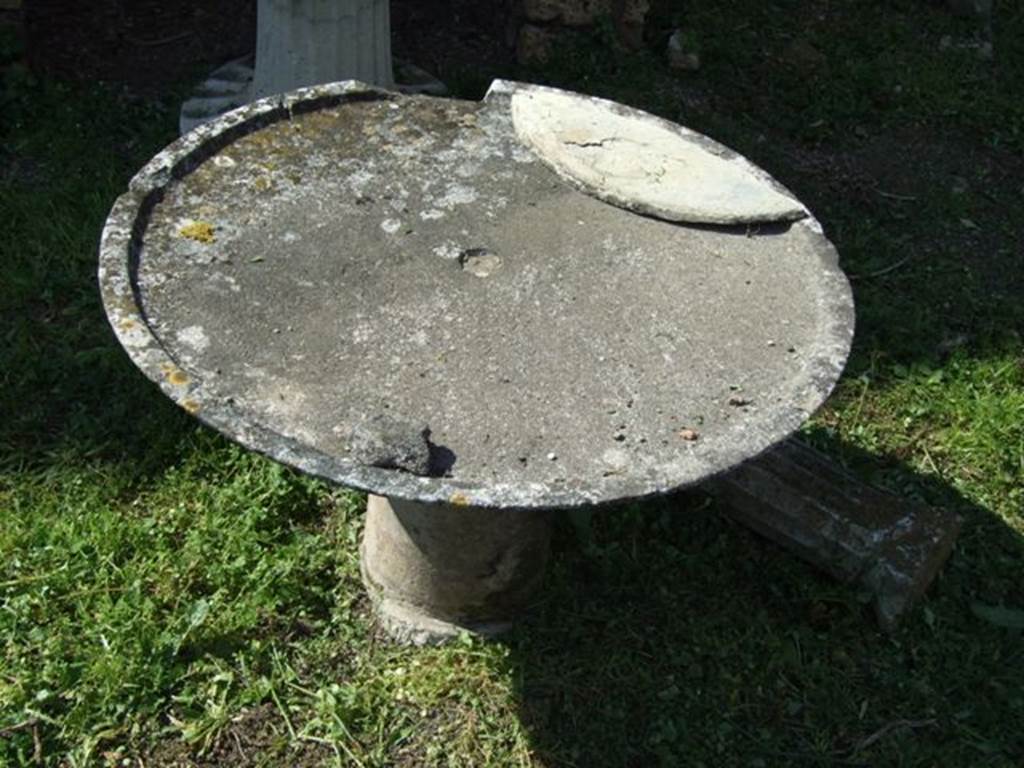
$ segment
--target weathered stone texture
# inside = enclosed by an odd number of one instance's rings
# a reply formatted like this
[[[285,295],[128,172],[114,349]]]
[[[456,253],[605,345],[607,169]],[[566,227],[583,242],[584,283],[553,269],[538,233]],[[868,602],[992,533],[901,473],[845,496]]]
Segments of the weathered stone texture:
[[[507,630],[515,617],[523,610],[542,577],[548,555],[553,512],[545,511],[497,511],[447,505],[431,505],[369,496],[366,523],[361,549],[361,567],[363,578],[385,630],[397,640],[420,645],[441,642],[465,630],[489,636]]]
[[[397,469],[419,475],[428,475],[430,470],[429,428],[424,424],[411,423],[383,414],[378,414],[356,425],[352,430],[349,437],[350,457],[366,465],[382,468]]]
[[[856,583],[873,595],[876,616],[883,629],[892,629],[929,587],[950,554],[962,521],[955,514],[901,498],[863,483],[821,453],[791,438],[767,453],[705,483],[704,487],[728,505],[730,515],[843,582]]]
[[[714,159],[771,192],[775,182],[716,143],[621,105],[526,85],[498,82],[482,104],[395,96],[354,84],[327,86],[249,105],[193,132],[153,161],[115,211],[103,239],[103,285],[112,323],[141,367],[189,412],[251,447],[306,471],[382,495],[428,502],[461,498],[474,507],[568,507],[640,497],[689,485],[758,453],[793,431],[824,399],[843,366],[852,330],[851,292],[830,244],[811,217],[786,225],[770,196],[743,212],[728,207],[729,221],[764,222],[756,231],[683,227],[648,215],[721,222],[709,212],[669,210],[636,192],[636,177],[673,178],[677,171],[661,163],[673,139],[683,143],[695,172]],[[353,430],[373,415],[389,414],[418,427],[379,441]],[[528,135],[571,153],[579,164],[564,166]],[[426,474],[422,427],[429,426],[432,466]],[[123,241],[144,231],[141,247]],[[547,134],[535,133],[548,111]],[[607,184],[588,174],[598,168]]]
[[[427,643],[463,630],[500,632],[528,599],[546,558],[549,510],[637,499],[694,485],[763,451],[794,431],[822,403],[843,368],[854,328],[851,289],[820,226],[794,201],[768,176],[709,139],[622,105],[536,86],[496,81],[482,103],[400,96],[353,82],[330,84],[255,102],[192,131],[152,160],[113,207],[101,240],[99,279],[110,324],[136,364],[186,411],[235,440],[298,470],[373,493],[364,543],[363,575],[387,629],[401,639]],[[660,203],[657,178],[687,182],[732,174],[746,210],[680,210]],[[896,561],[893,557],[853,571],[880,585],[886,616],[924,583]],[[758,227],[686,227],[677,220],[758,223]],[[694,178],[683,179],[679,153],[688,157]],[[899,546],[914,544],[898,529]]]

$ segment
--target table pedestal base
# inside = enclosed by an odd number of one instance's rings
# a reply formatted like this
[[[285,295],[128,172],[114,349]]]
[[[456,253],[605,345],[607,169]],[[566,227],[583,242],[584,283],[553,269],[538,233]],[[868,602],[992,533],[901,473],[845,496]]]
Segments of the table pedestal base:
[[[488,636],[508,631],[541,580],[549,551],[552,515],[550,511],[516,510],[494,510],[438,504],[422,504],[370,495],[361,552],[362,577],[386,632],[398,641],[420,645],[443,642],[465,631]]]

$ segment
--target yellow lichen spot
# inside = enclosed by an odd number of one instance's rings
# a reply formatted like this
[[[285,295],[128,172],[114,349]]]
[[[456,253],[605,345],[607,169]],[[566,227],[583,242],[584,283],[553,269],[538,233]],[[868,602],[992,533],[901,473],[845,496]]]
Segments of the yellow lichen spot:
[[[449,503],[454,506],[460,507],[469,506],[470,504],[470,498],[465,493],[459,492],[454,492],[449,499]]]
[[[196,401],[192,399],[187,399],[182,402],[182,406],[189,414],[194,415],[198,413],[200,409],[200,404]]]
[[[261,192],[265,192],[270,190],[273,184],[270,178],[266,176],[260,176],[252,183],[255,189]]]
[[[190,222],[179,229],[179,234],[183,237],[205,244],[209,244],[215,242],[215,228],[211,223],[199,220],[195,220]]]
[[[129,318],[121,321],[120,326],[121,330],[126,331],[130,331],[134,329],[137,325],[134,320]]]
[[[174,369],[167,373],[168,381],[172,384],[179,386],[187,384],[189,382],[189,378],[187,374],[179,369]]]

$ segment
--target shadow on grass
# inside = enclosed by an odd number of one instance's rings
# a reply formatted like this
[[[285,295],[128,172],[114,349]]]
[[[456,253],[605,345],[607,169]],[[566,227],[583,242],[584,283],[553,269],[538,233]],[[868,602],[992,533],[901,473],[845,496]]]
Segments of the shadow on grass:
[[[713,500],[697,492],[676,495],[654,503],[599,512],[582,534],[566,524],[556,539],[554,564],[539,606],[511,643],[518,672],[521,718],[545,764],[587,766],[959,765],[1018,765],[1024,754],[1024,736],[1013,725],[1024,713],[1018,668],[1024,661],[1020,632],[991,623],[984,606],[1022,605],[1019,565],[1024,561],[1024,538],[988,511],[968,501],[950,486],[847,446],[832,445],[850,466],[884,479],[900,492],[958,512],[965,521],[960,543],[928,596],[891,636],[879,632],[870,608],[870,596],[827,578],[723,515]]]
[[[74,312],[80,328],[62,328],[60,318],[25,316],[17,306],[7,317],[10,344],[0,357],[5,373],[3,403],[8,414],[0,428],[1,467],[27,469],[49,466],[83,467],[98,461],[130,467],[134,475],[156,475],[179,460],[197,426],[134,369],[108,326],[97,296],[77,298]]]
[[[0,250],[5,275],[0,283],[0,385],[0,468],[80,467],[99,461],[123,465],[138,473],[158,473],[179,456],[194,425],[134,369],[107,323],[96,280],[98,242],[105,218],[116,196],[126,189],[128,180],[151,154],[172,138],[169,102],[125,96],[106,88],[73,87],[40,82],[6,94],[5,154],[13,161],[12,173],[0,182],[0,212],[6,231]]]

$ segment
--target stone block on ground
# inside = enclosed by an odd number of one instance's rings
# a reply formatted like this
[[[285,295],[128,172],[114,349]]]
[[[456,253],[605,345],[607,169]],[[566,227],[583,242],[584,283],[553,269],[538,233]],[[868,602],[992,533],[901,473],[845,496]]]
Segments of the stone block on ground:
[[[704,484],[704,488],[727,504],[729,515],[842,581],[859,585],[872,593],[876,616],[882,628],[890,631],[927,590],[951,552],[962,522],[957,515],[903,498],[863,483],[823,454],[791,438],[760,457]]]

